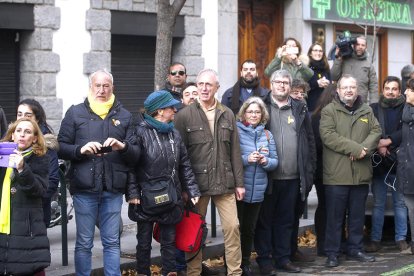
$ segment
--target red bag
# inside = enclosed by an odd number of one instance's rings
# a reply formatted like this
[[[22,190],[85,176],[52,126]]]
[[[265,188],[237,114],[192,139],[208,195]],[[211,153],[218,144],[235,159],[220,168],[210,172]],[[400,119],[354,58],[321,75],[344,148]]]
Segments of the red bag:
[[[204,217],[196,212],[192,210],[185,208],[182,220],[176,225],[176,248],[182,251],[187,252],[196,252],[200,250],[204,245],[207,235],[208,229]],[[160,232],[159,223],[156,223],[154,227],[153,236],[154,239],[159,242]]]

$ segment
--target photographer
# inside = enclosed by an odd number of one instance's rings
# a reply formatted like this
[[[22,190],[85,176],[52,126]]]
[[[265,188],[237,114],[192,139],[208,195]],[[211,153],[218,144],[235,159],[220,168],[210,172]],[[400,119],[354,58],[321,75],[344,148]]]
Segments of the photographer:
[[[307,82],[311,79],[314,73],[313,70],[308,67],[308,63],[309,61],[307,55],[301,55],[301,44],[294,38],[290,37],[285,39],[284,44],[278,49],[274,58],[265,69],[265,75],[270,78],[273,72],[278,70],[283,69],[288,71],[292,77],[292,79],[302,79]]]
[[[377,150],[372,157],[374,170],[373,179],[371,187],[374,200],[374,204],[372,212],[372,225],[370,242],[365,248],[367,252],[376,252],[381,248],[380,243],[382,236],[382,230],[384,222],[384,212],[387,199],[388,184],[396,188],[396,152],[401,135],[402,121],[402,115],[405,99],[401,92],[401,82],[398,77],[388,76],[384,81],[382,94],[378,102],[371,105],[375,116],[378,120],[382,130],[382,135],[377,146]],[[404,202],[403,194],[399,191],[392,189],[392,194],[395,228],[395,240],[397,247],[401,252],[405,250],[409,247],[406,241],[407,231],[407,209]]]
[[[367,45],[366,37],[362,36],[358,36],[355,43],[353,45],[353,50],[352,54],[346,56],[341,54],[341,48],[337,46],[335,53],[335,59],[331,71],[331,76],[333,81],[338,81],[342,75],[349,74],[356,78],[358,85],[358,93],[364,102],[368,103],[368,92],[369,94],[369,103],[378,102],[378,82],[375,68],[368,58]]]

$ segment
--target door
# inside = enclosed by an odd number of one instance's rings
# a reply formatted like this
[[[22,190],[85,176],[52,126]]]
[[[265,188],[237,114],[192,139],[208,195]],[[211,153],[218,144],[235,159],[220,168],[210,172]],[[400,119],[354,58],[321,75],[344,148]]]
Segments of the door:
[[[256,62],[259,75],[261,79],[261,85],[265,87],[269,87],[269,80],[264,75],[264,70],[269,63],[274,58],[277,47],[283,43],[283,24],[284,18],[283,1],[262,0],[258,1],[250,0],[239,0],[238,22],[239,56],[239,69],[244,60],[251,59]]]

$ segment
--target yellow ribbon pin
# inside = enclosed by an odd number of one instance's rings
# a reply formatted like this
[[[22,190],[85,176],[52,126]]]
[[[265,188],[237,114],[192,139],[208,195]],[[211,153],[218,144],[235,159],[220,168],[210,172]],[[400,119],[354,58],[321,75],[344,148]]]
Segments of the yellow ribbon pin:
[[[365,123],[368,123],[368,119],[366,118],[361,118],[360,120]]]
[[[288,124],[294,123],[294,120],[289,114],[288,119]]]

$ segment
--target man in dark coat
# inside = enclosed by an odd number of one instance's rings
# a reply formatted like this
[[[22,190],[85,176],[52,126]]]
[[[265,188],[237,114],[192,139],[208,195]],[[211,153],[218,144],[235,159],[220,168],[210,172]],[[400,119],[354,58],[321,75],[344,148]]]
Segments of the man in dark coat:
[[[124,109],[113,93],[113,75],[103,69],[90,74],[90,90],[84,103],[72,106],[68,109],[62,122],[58,138],[60,149],[58,154],[60,158],[71,161],[71,167],[69,172],[70,184],[70,191],[73,196],[76,224],[75,269],[77,275],[90,275],[95,225],[99,220],[100,233],[103,246],[104,275],[120,275],[120,263],[119,230],[121,219],[122,198],[130,181],[134,180],[127,165],[126,161],[133,163],[135,159],[134,147],[128,141],[132,138],[134,126],[131,113]]]
[[[378,103],[370,104],[375,116],[379,122],[382,130],[382,134],[373,158],[373,180],[371,188],[373,194],[374,204],[372,214],[371,242],[364,248],[368,252],[376,252],[381,248],[380,243],[382,236],[382,232],[384,221],[384,213],[387,200],[387,191],[391,189],[393,203],[395,234],[395,239],[398,250],[403,251],[407,249],[408,245],[406,241],[407,231],[407,209],[404,202],[403,194],[396,190],[396,152],[399,144],[395,143],[400,139],[402,124],[402,113],[404,106],[405,98],[401,93],[401,80],[397,77],[389,76],[384,80],[383,87],[383,91]],[[392,189],[387,188],[390,186],[394,187]]]
[[[240,74],[240,79],[236,82],[234,86],[226,90],[222,97],[221,103],[226,106],[230,108],[235,114],[237,114],[241,106],[249,97],[253,96],[257,96],[263,99],[265,98],[269,91],[269,90],[260,86],[260,81],[256,67],[256,63],[252,60],[247,60],[242,63]]]

